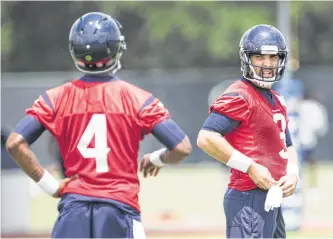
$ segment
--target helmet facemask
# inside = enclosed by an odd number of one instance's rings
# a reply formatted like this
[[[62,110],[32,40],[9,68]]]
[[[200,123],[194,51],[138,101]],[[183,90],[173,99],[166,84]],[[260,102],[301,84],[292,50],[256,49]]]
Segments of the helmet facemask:
[[[263,45],[260,51],[256,52],[250,51],[246,51],[241,47],[239,52],[241,61],[241,68],[244,77],[259,86],[263,88],[270,88],[276,82],[282,79],[287,63],[287,56],[288,52],[287,50],[283,51],[279,51],[277,46],[271,45],[264,46]],[[254,65],[251,61],[251,55],[278,55],[279,61],[277,67],[267,67]],[[275,75],[269,78],[263,76],[263,69],[271,69],[275,70]],[[255,70],[255,67],[261,69],[261,73],[259,76]]]

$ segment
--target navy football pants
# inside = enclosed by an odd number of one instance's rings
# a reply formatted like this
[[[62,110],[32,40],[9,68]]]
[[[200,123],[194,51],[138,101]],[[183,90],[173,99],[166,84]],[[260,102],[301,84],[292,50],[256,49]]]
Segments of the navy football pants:
[[[116,206],[106,202],[94,202],[82,200],[78,200],[78,196],[74,195],[65,195],[60,202],[58,207],[59,215],[52,232],[52,238],[132,238],[145,239],[145,235],[143,227],[140,221],[132,217],[133,216]],[[88,197],[79,196],[79,199],[84,199]]]
[[[267,212],[264,209],[266,197],[268,191],[262,190],[258,188],[243,192],[228,188],[224,197],[224,212],[225,210],[227,229],[226,234],[227,238],[286,238],[285,225],[281,210],[281,208],[276,208]]]

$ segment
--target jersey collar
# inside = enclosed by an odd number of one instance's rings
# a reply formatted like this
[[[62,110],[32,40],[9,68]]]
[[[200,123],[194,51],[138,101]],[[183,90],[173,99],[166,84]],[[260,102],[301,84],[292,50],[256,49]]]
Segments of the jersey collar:
[[[82,81],[87,82],[99,83],[97,82],[107,82],[118,79],[116,76],[107,74],[101,75],[89,75],[87,74],[83,76],[79,79]]]

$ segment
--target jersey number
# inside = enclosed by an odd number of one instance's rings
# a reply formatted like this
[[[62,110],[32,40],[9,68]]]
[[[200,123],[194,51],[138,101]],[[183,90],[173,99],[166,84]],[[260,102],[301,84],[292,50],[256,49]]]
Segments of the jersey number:
[[[101,173],[108,172],[108,166],[107,155],[110,150],[107,146],[107,129],[106,116],[103,114],[93,114],[77,146],[78,150],[84,158],[94,158],[96,162],[96,172]],[[88,148],[89,143],[90,143],[95,135],[95,148]]]
[[[286,120],[283,114],[280,113],[276,113],[273,115],[273,119],[275,123],[281,122],[281,128],[280,137],[283,142],[284,145],[286,145],[285,139],[286,137],[285,131],[286,129]],[[286,149],[282,149],[279,153],[280,157],[282,157],[284,159],[288,159],[288,153]]]

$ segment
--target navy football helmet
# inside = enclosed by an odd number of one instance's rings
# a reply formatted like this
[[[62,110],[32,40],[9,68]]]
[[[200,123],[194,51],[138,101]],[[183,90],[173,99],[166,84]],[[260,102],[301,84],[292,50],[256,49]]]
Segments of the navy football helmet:
[[[288,55],[288,48],[284,37],[280,31],[273,26],[261,24],[253,27],[246,31],[240,40],[239,51],[241,62],[241,68],[244,77],[259,86],[265,88],[270,88],[276,82],[282,79],[287,65]],[[268,78],[263,77],[263,75],[260,76],[255,73],[254,67],[258,67],[262,69],[266,67],[260,66],[256,66],[251,63],[250,56],[253,55],[258,55],[258,54],[262,55],[266,54],[279,55],[279,63],[277,67],[275,76]]]
[[[78,70],[87,74],[101,74],[110,72],[114,73],[121,68],[120,60],[124,51],[126,50],[126,45],[124,37],[121,32],[122,27],[118,21],[110,16],[99,12],[90,12],[77,19],[70,30],[69,39],[69,47],[70,53]]]

